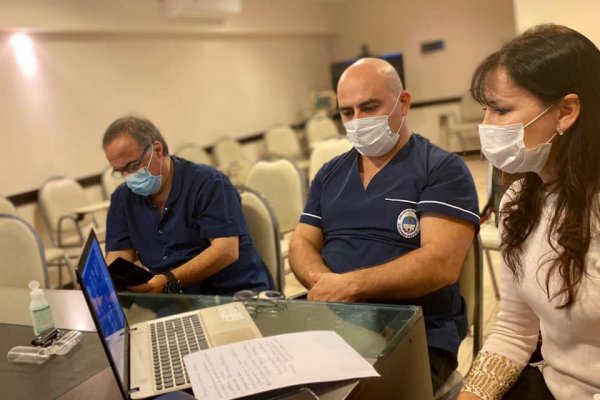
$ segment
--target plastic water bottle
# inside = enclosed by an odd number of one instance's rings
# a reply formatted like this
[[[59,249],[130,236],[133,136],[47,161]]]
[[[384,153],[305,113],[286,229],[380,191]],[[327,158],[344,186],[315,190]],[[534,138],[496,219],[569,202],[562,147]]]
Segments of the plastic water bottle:
[[[77,344],[81,342],[83,335],[80,331],[69,331],[54,342],[50,347],[50,353],[58,355],[65,355],[71,351]]]
[[[50,305],[46,299],[38,281],[31,281],[28,285],[30,289],[30,309],[35,336],[54,328],[54,322]]]
[[[40,347],[35,347],[17,346],[12,348],[11,348],[7,355],[8,361],[16,363],[38,364],[42,364],[49,360],[51,356],[51,354],[48,348]]]

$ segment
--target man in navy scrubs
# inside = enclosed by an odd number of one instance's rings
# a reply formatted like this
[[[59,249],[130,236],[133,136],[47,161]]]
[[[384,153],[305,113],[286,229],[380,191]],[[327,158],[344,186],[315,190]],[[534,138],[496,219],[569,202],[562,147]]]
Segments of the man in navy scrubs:
[[[418,305],[423,306],[434,392],[457,366],[456,356],[460,342],[466,336],[466,316],[461,300],[457,281],[464,258],[479,224],[477,195],[471,175],[462,159],[437,147],[421,136],[410,131],[407,118],[411,96],[403,87],[396,70],[387,62],[379,59],[368,58],[357,61],[345,71],[338,84],[338,105],[347,136],[355,148],[323,165],[313,181],[305,208],[290,244],[290,264],[296,276],[308,290],[309,300],[358,302],[367,301]]]
[[[113,194],[107,220],[106,258],[108,263],[120,256],[132,262],[138,260],[157,275],[144,284],[128,288],[132,291],[162,293],[191,293],[229,295],[241,289],[266,290],[274,287],[266,268],[253,246],[242,212],[239,195],[226,176],[209,166],[192,163],[169,154],[166,142],[156,127],[148,120],[131,116],[116,119],[106,130],[103,140],[105,154],[113,169],[113,176],[125,178],[125,183],[118,187]]]

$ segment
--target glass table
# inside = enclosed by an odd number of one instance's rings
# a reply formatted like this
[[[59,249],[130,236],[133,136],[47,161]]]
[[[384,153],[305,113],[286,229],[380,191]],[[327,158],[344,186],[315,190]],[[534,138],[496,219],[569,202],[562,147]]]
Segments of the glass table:
[[[357,398],[372,399],[404,398],[409,399],[432,399],[430,377],[423,318],[420,307],[363,303],[327,303],[298,300],[273,302],[253,300],[245,303],[249,312],[263,336],[315,330],[331,330],[336,332],[377,369],[382,377],[342,383],[310,386],[323,399]],[[120,293],[119,298],[130,324],[229,302],[233,299],[225,296],[159,295]]]
[[[323,399],[432,399],[432,394],[423,318],[420,307],[376,304],[324,303],[295,300],[272,303],[248,302],[247,307],[263,336],[313,330],[333,330],[346,340],[355,350],[374,365],[382,377],[313,385],[309,386]],[[41,366],[10,364],[3,355],[0,359],[0,383],[10,391],[10,398],[78,398],[84,395],[86,400],[109,399],[119,392],[96,334],[86,333],[84,342],[64,359],[53,359]],[[130,324],[173,314],[230,302],[233,298],[222,296],[171,295],[156,295],[121,293],[119,298]],[[4,335],[1,349],[5,354],[11,346],[27,345],[32,336],[31,323],[28,308],[29,298],[28,289],[0,289],[0,295],[5,299],[0,304],[0,335]],[[76,329],[91,332],[95,330],[81,291],[74,290],[46,290],[46,296],[52,307],[57,327],[65,329]]]

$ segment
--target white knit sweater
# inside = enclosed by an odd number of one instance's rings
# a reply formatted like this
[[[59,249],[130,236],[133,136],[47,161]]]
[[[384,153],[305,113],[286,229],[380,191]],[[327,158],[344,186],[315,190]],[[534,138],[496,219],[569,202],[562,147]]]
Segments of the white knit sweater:
[[[512,385],[519,371],[523,369],[536,345],[539,329],[543,337],[542,353],[544,360],[539,366],[548,387],[557,400],[600,399],[600,236],[593,237],[586,259],[586,272],[581,281],[575,304],[569,309],[556,309],[559,299],[549,303],[545,288],[548,265],[540,262],[555,254],[547,241],[547,230],[556,197],[549,196],[542,218],[536,230],[528,238],[523,248],[522,260],[523,276],[520,282],[516,282],[511,271],[502,262],[501,283],[501,301],[496,323],[469,375],[464,390],[474,393],[485,399],[499,398]],[[550,289],[553,293],[558,286],[557,279],[551,279]]]

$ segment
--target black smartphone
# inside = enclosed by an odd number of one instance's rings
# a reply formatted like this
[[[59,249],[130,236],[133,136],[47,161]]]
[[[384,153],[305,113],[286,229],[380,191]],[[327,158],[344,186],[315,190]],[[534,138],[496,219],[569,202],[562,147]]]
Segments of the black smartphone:
[[[136,286],[148,282],[154,275],[154,274],[121,257],[118,257],[108,266],[109,272],[117,290],[121,291],[126,290],[127,286]]]
[[[59,338],[64,334],[61,330],[54,328],[47,331],[35,337],[30,343],[35,346],[47,347],[51,345],[54,340]]]

